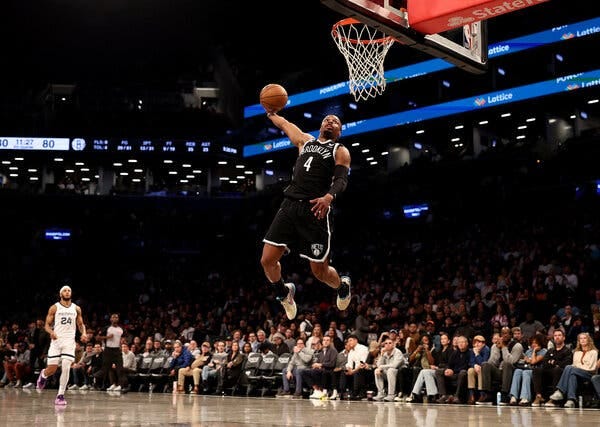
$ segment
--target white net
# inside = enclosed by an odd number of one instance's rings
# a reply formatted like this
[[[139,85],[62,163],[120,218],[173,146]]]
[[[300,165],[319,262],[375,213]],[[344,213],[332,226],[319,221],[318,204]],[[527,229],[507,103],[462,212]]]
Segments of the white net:
[[[386,82],[384,72],[384,59],[389,49],[395,40],[378,30],[351,18],[347,18],[335,24],[332,29],[332,36],[342,54],[345,58],[349,71],[349,88],[356,101],[364,100],[382,94],[386,87]]]

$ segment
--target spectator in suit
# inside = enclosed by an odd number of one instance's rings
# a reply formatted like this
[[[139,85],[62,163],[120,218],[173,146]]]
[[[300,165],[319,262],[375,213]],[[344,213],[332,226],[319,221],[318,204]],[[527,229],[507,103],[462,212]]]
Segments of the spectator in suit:
[[[32,369],[41,368],[45,366],[47,353],[51,340],[50,336],[44,328],[44,319],[37,319],[35,323],[35,328],[32,334],[30,344],[30,361]]]
[[[326,336],[321,339],[317,338],[315,341],[313,361],[310,367],[301,371],[301,378],[302,384],[312,388],[313,392],[310,396],[311,399],[319,399],[328,397],[327,389],[331,389],[331,374],[336,364],[338,352],[332,344],[331,336]]]
[[[350,348],[348,341],[346,339],[344,349],[341,351],[339,351],[336,360],[336,364],[332,372],[332,392],[329,398],[331,400],[336,400],[346,389],[346,377],[345,373],[348,355]]]

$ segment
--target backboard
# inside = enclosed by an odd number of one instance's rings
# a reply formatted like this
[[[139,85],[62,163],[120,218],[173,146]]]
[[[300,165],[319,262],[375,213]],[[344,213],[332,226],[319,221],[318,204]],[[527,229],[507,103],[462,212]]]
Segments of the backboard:
[[[484,73],[487,69],[487,28],[484,20],[453,17],[447,18],[443,12],[449,4],[460,5],[461,9],[465,3],[476,1],[482,4],[482,0],[437,0],[442,2],[442,11],[431,6],[436,0],[320,0],[324,5],[346,16],[351,17],[378,30],[387,35],[393,37],[402,44],[422,51],[428,54],[445,60],[471,73]]]

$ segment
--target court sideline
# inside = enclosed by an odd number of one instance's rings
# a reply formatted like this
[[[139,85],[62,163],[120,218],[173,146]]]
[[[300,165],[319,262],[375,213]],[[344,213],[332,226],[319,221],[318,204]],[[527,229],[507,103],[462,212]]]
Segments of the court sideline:
[[[246,397],[221,397],[159,393],[139,393],[117,394],[95,391],[67,392],[68,407],[58,409],[53,405],[56,390],[41,390],[1,389],[0,394],[0,426],[55,426],[60,427],[88,425],[107,426],[164,426],[168,425],[187,426],[325,426],[329,427],[396,426],[434,427],[440,425],[454,425],[471,427],[544,425],[550,427],[559,427],[574,425],[581,427],[598,425],[598,410],[586,409],[487,407],[460,405],[451,405],[305,400]]]

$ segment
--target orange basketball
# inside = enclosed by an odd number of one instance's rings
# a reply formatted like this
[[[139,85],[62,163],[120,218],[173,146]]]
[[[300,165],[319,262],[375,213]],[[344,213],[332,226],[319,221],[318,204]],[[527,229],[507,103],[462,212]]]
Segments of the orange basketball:
[[[267,112],[277,112],[285,107],[288,101],[288,97],[287,92],[284,87],[278,84],[268,84],[261,90],[260,95],[260,104],[264,107]]]

